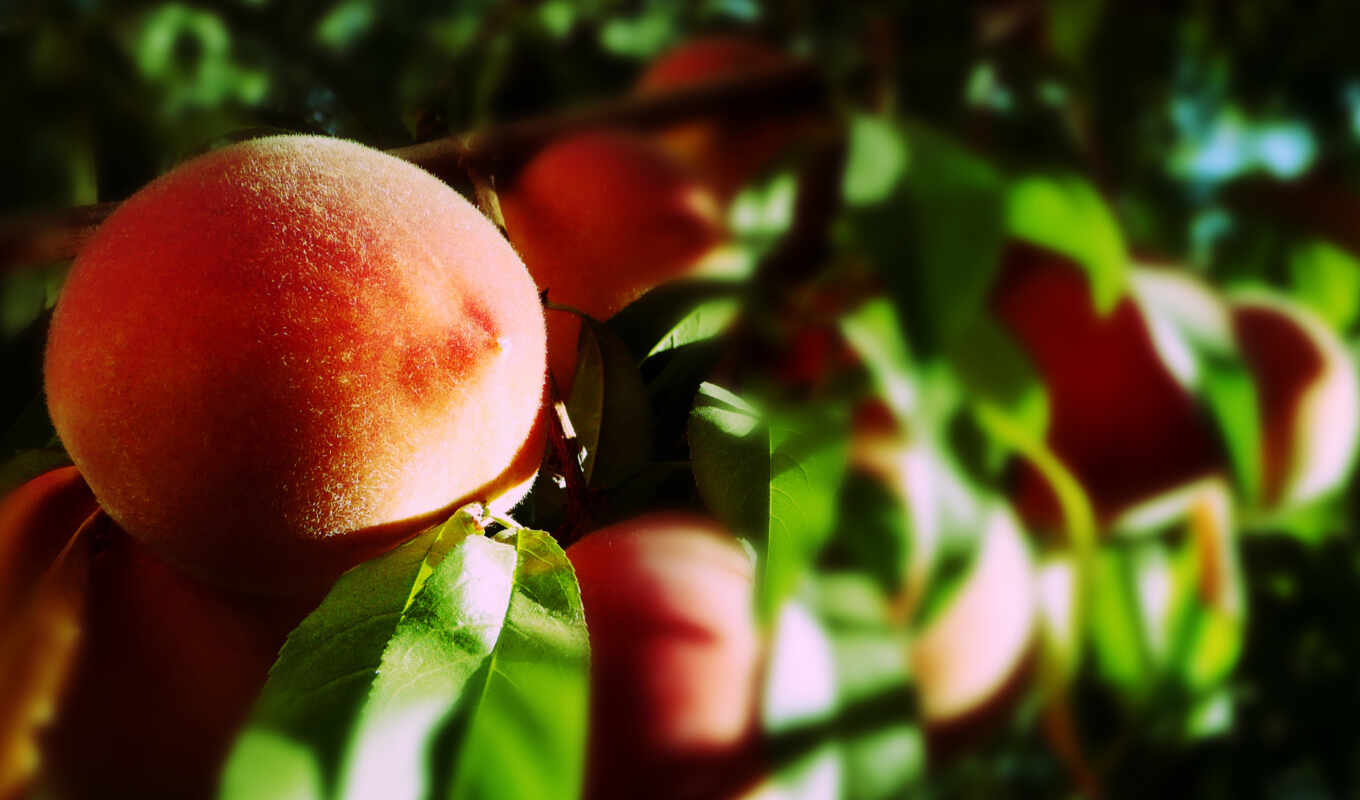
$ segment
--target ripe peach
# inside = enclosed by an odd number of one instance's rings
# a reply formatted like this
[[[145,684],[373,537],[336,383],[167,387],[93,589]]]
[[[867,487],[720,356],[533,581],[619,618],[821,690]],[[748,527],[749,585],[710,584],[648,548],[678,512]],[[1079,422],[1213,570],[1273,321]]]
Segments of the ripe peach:
[[[106,519],[98,531],[103,547],[93,560],[76,661],[55,719],[43,736],[43,780],[60,798],[149,797],[212,797],[220,770],[236,732],[243,723],[287,634],[321,598],[301,597],[287,601],[229,592],[187,576],[165,563]]]
[[[60,437],[106,511],[129,533],[184,570],[221,585],[274,594],[320,584],[468,500],[496,498],[534,473],[540,451],[526,440],[537,416],[543,387],[545,345],[541,308],[530,276],[496,229],[454,191],[410,164],[357,144],[318,137],[276,136],[236,144],[192,160],[137,192],[104,223],[77,259],[54,312],[45,364],[48,406]]]
[[[1320,319],[1297,304],[1275,295],[1258,292],[1237,297],[1232,304],[1232,318],[1238,344],[1256,380],[1262,423],[1264,501],[1272,505],[1290,506],[1309,502],[1341,485],[1351,470],[1360,431],[1360,389],[1354,358],[1340,338]]]
[[[990,510],[983,520],[975,563],[952,599],[913,640],[908,653],[916,681],[920,709],[932,758],[944,760],[987,734],[1014,709],[1015,702],[1031,684],[1040,617],[1038,577],[1023,532],[1013,513],[1003,506]],[[900,613],[914,614],[930,582],[939,554],[943,524],[950,498],[958,493],[958,478],[929,453],[928,447],[906,435],[881,402],[872,402],[857,409],[850,453],[854,467],[881,482],[903,504],[912,536],[910,562],[905,571],[899,602]]]
[[[1049,444],[1086,489],[1098,516],[1105,521],[1130,505],[1219,469],[1225,460],[1213,426],[1159,352],[1148,321],[1134,300],[1125,296],[1108,315],[1097,313],[1086,277],[1075,265],[1054,253],[1015,242],[1006,248],[1001,277],[991,300],[994,314],[1028,353],[1047,388],[1050,404]],[[1016,503],[1030,524],[1055,525],[1060,521],[1057,505],[1042,477],[1028,469],[1021,469],[1015,494]]]
[[[641,139],[610,131],[582,134],[553,144],[531,160],[499,198],[509,237],[550,303],[572,307],[596,319],[607,319],[647,291],[690,270],[721,240],[723,229],[717,202],[695,179]],[[579,317],[569,312],[551,311],[547,314],[548,356],[552,375],[563,394],[569,390],[576,364]]]
[[[0,620],[12,619],[43,575],[84,520],[97,509],[97,502],[74,467],[66,467],[39,475],[8,494],[0,504]]]
[[[680,514],[652,514],[616,524],[591,534],[568,549],[582,592],[592,647],[591,723],[586,785],[587,798],[729,798],[753,782],[764,771],[758,740],[758,690],[761,648],[752,607],[752,565],[735,540],[707,519]]]
[[[655,138],[658,143],[681,162],[691,166],[722,199],[729,199],[748,181],[801,134],[806,127],[804,120],[777,120],[741,114],[741,109],[732,109],[724,118],[676,125],[664,130]],[[785,66],[791,63],[790,55],[764,42],[740,35],[719,35],[691,40],[660,57],[639,79],[635,91],[645,95]]]
[[[1037,577],[1023,533],[1010,511],[998,509],[987,518],[975,564],[948,607],[926,626],[913,642],[910,654],[932,757],[944,759],[975,739],[1009,714],[1030,680],[1039,618]]]

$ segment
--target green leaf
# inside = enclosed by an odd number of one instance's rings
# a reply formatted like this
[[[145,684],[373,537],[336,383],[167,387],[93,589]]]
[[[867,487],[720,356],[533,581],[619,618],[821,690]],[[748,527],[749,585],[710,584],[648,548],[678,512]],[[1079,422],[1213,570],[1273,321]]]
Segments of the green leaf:
[[[959,336],[948,354],[950,362],[963,384],[973,396],[1002,408],[1034,437],[1041,440],[1045,437],[1049,417],[1048,398],[1043,384],[1027,356],[1012,336],[1008,335],[992,317],[978,317]]]
[[[839,419],[822,409],[809,406],[795,411],[773,414],[769,420],[769,521],[766,540],[765,589],[772,604],[789,595],[809,568],[834,529],[837,515],[839,490],[848,463],[848,419]]]
[[[909,160],[907,143],[903,134],[887,119],[861,114],[851,118],[847,157],[842,189],[845,202],[851,206],[872,205],[886,200],[897,187],[907,170]]]
[[[761,557],[758,606],[766,619],[795,588],[834,529],[839,488],[848,457],[847,416],[819,406],[792,410],[763,408],[713,383],[702,384],[687,425],[691,459],[698,491],[709,509],[734,531],[751,538]]]
[[[1047,40],[1056,55],[1071,64],[1081,64],[1086,53],[1088,46],[1100,23],[1105,4],[1104,0],[1053,0],[1045,6],[1047,13]]]
[[[588,482],[593,468],[604,416],[605,376],[604,358],[593,327],[583,315],[580,320],[577,363],[570,394],[566,402],[566,408],[580,448],[582,473]]]
[[[1030,176],[1019,180],[1011,186],[1006,199],[1006,230],[1010,235],[1072,257],[1087,271],[1096,308],[1101,314],[1110,312],[1124,291],[1128,258],[1122,234],[1113,215],[1102,198],[1086,180],[1072,176]]]
[[[65,261],[42,267],[12,270],[0,277],[0,342],[9,342],[26,330],[54,305],[61,286],[69,270],[71,262]]]
[[[797,190],[797,178],[792,172],[782,171],[764,181],[750,184],[742,189],[732,201],[728,214],[728,227],[733,235],[753,244],[768,244],[783,236],[789,228],[793,220]]]
[[[807,600],[798,597],[782,606],[771,634],[770,663],[763,701],[763,721],[774,767],[773,782],[780,788],[780,798],[897,798],[925,772],[925,746],[916,718],[907,664],[908,642],[904,629],[889,622],[886,598],[863,576],[843,573],[815,577]]]
[[[857,569],[872,577],[887,590],[896,590],[902,586],[907,577],[907,567],[911,563],[913,534],[903,501],[878,478],[853,469],[846,477],[841,491],[839,521],[834,538],[834,546],[843,551]]]
[[[1263,471],[1263,461],[1260,416],[1256,386],[1252,375],[1241,360],[1213,360],[1206,362],[1202,386],[1202,395],[1216,424],[1231,461],[1234,480],[1243,499],[1250,505],[1259,501]]]
[[[587,644],[579,594],[566,556],[546,534],[525,530],[509,535],[514,545],[482,537],[472,513],[464,509],[446,524],[346,573],[319,607],[289,637],[225,770],[221,798],[417,798],[437,796],[556,798],[577,796],[584,753]]]
[[[950,138],[919,123],[880,118],[876,126],[890,125],[905,139],[908,156],[906,174],[880,202],[848,208],[846,233],[868,254],[910,328],[910,339],[921,354],[931,354],[947,344],[981,312],[999,265],[998,258],[1005,231],[1005,185],[997,169]],[[861,198],[874,194],[864,188]]]
[[[460,725],[449,788],[442,796],[456,799],[567,800],[580,795],[583,773],[588,691],[588,642],[579,590],[568,558],[548,533],[523,529],[514,535],[516,560],[512,593],[497,643],[459,709]]]
[[[0,497],[43,473],[73,464],[69,456],[61,447],[22,450],[0,464]]]
[[[1336,329],[1343,331],[1349,328],[1360,315],[1360,260],[1346,251],[1326,241],[1311,240],[1293,248],[1288,257],[1288,264],[1293,296],[1311,308]]]
[[[583,473],[593,488],[613,488],[635,473],[649,461],[652,443],[651,412],[646,386],[628,349],[609,328],[583,316],[580,330],[577,370],[566,406],[583,453]]]
[[[745,399],[715,384],[703,383],[695,399],[687,430],[695,479],[700,495],[709,509],[732,529],[740,534],[750,536],[764,533],[768,526],[769,478],[767,434],[763,427],[763,413]]]
[[[696,307],[679,320],[647,353],[647,358],[687,345],[713,338],[724,332],[738,316],[742,305],[737,298],[723,297],[708,301]]]
[[[898,417],[905,420],[911,416],[917,405],[917,390],[910,349],[904,335],[904,328],[895,304],[883,299],[874,299],[863,304],[853,312],[840,318],[841,330],[847,342],[865,364],[880,393]]]
[[[447,552],[449,542],[469,536],[475,527],[461,511],[454,519],[343,575],[318,609],[306,618],[288,637],[225,771],[224,798],[271,797],[274,786],[297,781],[299,786],[312,784],[311,774],[321,776],[323,796],[344,796],[340,784],[351,743],[351,732],[358,724],[384,654],[422,575],[428,576]],[[288,763],[294,773],[284,774],[263,771],[264,765],[276,766]]]
[[[713,279],[694,279],[666,283],[646,293],[609,319],[606,324],[628,347],[638,361],[705,339],[697,337],[684,342],[677,340],[664,348],[660,343],[700,309],[711,304],[716,306],[739,301],[742,287],[733,281]]]
[[[1149,684],[1151,666],[1143,635],[1141,614],[1127,556],[1121,549],[1103,548],[1095,557],[1090,583],[1087,628],[1098,673],[1103,679],[1133,698],[1142,698]]]
[[[648,3],[640,14],[632,18],[616,17],[607,21],[599,30],[600,44],[605,51],[614,55],[639,59],[653,59],[672,43],[679,27],[676,18],[679,9],[668,3]]]
[[[771,779],[780,789],[780,797],[808,799],[838,795],[842,776],[841,753],[835,738],[829,735],[797,736],[799,729],[826,730],[838,712],[837,673],[830,640],[804,604],[794,601],[782,605],[773,626],[768,666],[761,705],[764,730],[775,744],[774,751],[777,766]]]
[[[1258,497],[1262,478],[1262,447],[1257,394],[1254,378],[1238,351],[1227,308],[1216,293],[1193,277],[1179,270],[1139,268],[1130,275],[1131,296],[1142,313],[1160,360],[1183,387],[1196,395],[1207,408],[1226,448],[1239,491],[1249,502]]]

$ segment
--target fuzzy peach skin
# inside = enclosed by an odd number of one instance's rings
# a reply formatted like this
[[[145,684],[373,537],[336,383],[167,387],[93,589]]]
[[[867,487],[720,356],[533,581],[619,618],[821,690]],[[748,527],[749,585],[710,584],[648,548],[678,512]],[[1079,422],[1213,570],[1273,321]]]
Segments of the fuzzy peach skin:
[[[601,321],[608,318],[649,290],[690,271],[723,239],[724,231],[717,199],[686,171],[642,139],[618,132],[592,132],[565,139],[546,148],[529,162],[499,198],[509,237],[550,303],[571,307]],[[550,310],[547,314],[549,368],[560,392],[567,393],[574,375],[580,320],[575,313]]]
[[[741,114],[737,108],[720,118],[670,126],[658,134],[656,140],[667,152],[693,168],[724,202],[809,128],[808,120],[801,118],[776,120]],[[635,92],[647,95],[782,67],[792,63],[792,58],[776,47],[754,38],[728,34],[693,39],[664,54],[646,70],[637,82]]]
[[[53,317],[45,364],[49,412],[66,447],[105,510],[125,529],[167,560],[213,583],[275,594],[323,582],[469,500],[495,498],[537,468],[537,443],[526,444],[542,398],[545,344],[542,311],[532,280],[510,246],[468,202],[421,169],[359,144],[319,137],[281,135],[237,144],[189,161],[133,195],[104,223],[76,260]]]
[[[758,740],[758,703],[762,648],[752,606],[753,569],[750,561],[734,539],[710,520],[691,515],[656,513],[621,522],[592,533],[567,549],[580,585],[591,640],[592,668],[589,747],[585,797],[597,800],[646,797],[667,800],[734,797],[766,771]]]

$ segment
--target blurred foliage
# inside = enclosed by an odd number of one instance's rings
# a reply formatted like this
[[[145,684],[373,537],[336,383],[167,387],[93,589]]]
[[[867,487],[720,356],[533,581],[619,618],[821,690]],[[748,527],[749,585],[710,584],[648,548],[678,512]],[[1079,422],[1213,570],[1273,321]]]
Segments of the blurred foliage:
[[[1211,542],[1186,507],[1121,528],[1104,517],[1048,443],[1051,399],[1033,364],[987,312],[1006,241],[1026,240],[1067,256],[1087,275],[1096,307],[1107,313],[1128,293],[1134,262],[1171,261],[1215,287],[1268,286],[1312,311],[1356,353],[1360,270],[1355,238],[1321,215],[1289,214],[1259,198],[1324,182],[1352,204],[1332,213],[1360,225],[1360,6],[1342,0],[1136,3],[1102,0],[817,3],[800,0],[422,2],[233,0],[214,3],[14,2],[0,16],[0,95],[16,117],[0,131],[0,211],[17,213],[121,199],[187,156],[260,131],[322,132],[385,148],[624,95],[644,64],[671,46],[707,32],[742,31],[774,41],[823,68],[846,139],[839,201],[808,281],[762,274],[798,223],[800,150],[769,168],[731,204],[731,244],[703,281],[657,289],[607,323],[582,325],[582,360],[568,406],[587,453],[584,471],[600,522],[660,506],[706,508],[749,540],[761,563],[760,607],[774,632],[766,712],[789,797],[1062,797],[1093,773],[1111,796],[1352,797],[1360,790],[1360,632],[1347,613],[1360,598],[1360,550],[1354,533],[1356,482],[1300,508],[1262,508],[1259,402],[1239,352],[1172,314],[1163,329],[1199,376],[1190,388],[1231,456],[1233,517]],[[1035,560],[1064,574],[1041,626],[1036,685],[960,756],[934,760],[914,699],[907,643],[948,607],[975,562],[984,510],[1007,492],[1017,459],[1033,464],[1059,498],[1061,530],[1031,536]],[[0,489],[65,461],[42,404],[40,366],[45,327],[67,263],[0,275],[0,346],[7,389],[0,401]],[[336,780],[326,761],[374,731],[287,716],[288,687],[307,630],[298,629],[228,775],[229,795],[254,797],[251,768],[296,769],[298,781]],[[892,428],[912,443],[908,463],[930,475],[927,501],[878,478],[847,454],[851,415],[869,398],[883,405]],[[565,770],[583,735],[566,715],[548,756],[521,741],[464,739],[456,758],[528,780]],[[416,577],[397,551],[346,580],[379,582],[398,606],[457,578],[452,554]],[[510,690],[478,666],[465,677],[487,692],[481,708],[453,710],[460,687],[419,735],[447,746],[452,726],[496,725]],[[518,518],[549,530],[567,513],[544,475]],[[854,366],[789,377],[826,330]],[[423,633],[398,614],[393,629],[362,643],[366,678],[402,636]],[[577,703],[574,673],[537,675],[536,696]],[[1065,707],[1080,746],[1066,747],[1045,716]],[[343,592],[306,624],[344,623]],[[362,692],[321,710],[363,718]],[[532,540],[563,561],[547,537],[520,531],[519,550]],[[909,622],[892,603],[919,588]],[[1224,582],[1216,595],[1201,588],[1212,569]]]

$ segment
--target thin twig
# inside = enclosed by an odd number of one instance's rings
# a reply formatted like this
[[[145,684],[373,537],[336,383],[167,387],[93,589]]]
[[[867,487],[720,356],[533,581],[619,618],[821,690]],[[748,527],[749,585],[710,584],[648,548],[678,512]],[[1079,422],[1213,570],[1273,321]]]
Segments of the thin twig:
[[[501,183],[521,164],[553,139],[588,129],[605,126],[648,129],[706,116],[796,115],[825,105],[827,92],[814,66],[800,63],[653,94],[633,95],[516,122],[502,124],[387,151],[445,178],[474,173]],[[98,225],[119,205],[115,201],[45,213],[31,214],[0,221],[0,272],[24,265],[43,264],[74,257]]]
[[[554,452],[554,459],[561,470],[567,502],[565,521],[555,533],[555,539],[565,549],[591,529],[593,520],[589,488],[583,471],[581,446],[553,377],[549,375],[547,381],[549,406],[547,410],[548,424],[547,436]]]

